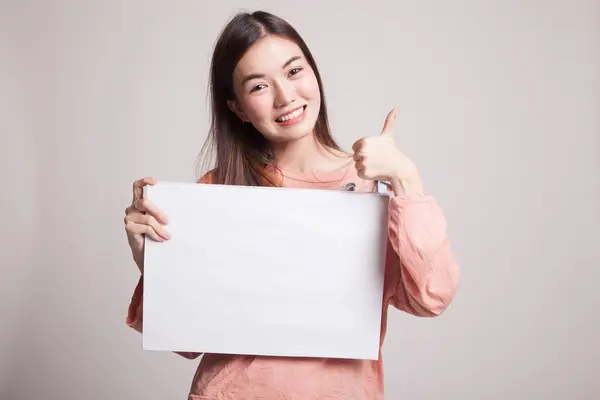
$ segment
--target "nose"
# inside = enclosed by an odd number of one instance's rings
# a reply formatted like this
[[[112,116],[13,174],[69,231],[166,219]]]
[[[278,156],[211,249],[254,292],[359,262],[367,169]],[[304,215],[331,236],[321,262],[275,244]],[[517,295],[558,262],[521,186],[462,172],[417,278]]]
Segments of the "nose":
[[[282,80],[276,83],[276,89],[275,106],[278,108],[284,107],[291,103],[295,101],[296,96],[296,92],[293,83],[287,80]]]

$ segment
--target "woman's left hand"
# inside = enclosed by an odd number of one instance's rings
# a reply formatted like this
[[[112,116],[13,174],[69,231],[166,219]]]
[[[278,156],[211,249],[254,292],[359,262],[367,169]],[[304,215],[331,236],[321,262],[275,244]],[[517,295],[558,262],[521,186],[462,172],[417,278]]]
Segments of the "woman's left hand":
[[[382,132],[379,136],[364,137],[358,140],[352,146],[354,153],[353,157],[358,174],[361,179],[372,180],[389,181],[396,196],[422,192],[423,188],[420,175],[414,163],[397,148],[394,132],[397,110],[393,109],[387,116]]]

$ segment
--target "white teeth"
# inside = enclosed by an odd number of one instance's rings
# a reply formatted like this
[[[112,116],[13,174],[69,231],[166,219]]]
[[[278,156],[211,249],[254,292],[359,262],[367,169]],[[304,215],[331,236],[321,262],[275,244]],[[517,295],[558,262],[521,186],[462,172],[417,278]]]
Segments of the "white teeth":
[[[277,119],[277,121],[282,122],[288,121],[301,115],[304,110],[304,108],[303,107],[293,112],[283,116]]]

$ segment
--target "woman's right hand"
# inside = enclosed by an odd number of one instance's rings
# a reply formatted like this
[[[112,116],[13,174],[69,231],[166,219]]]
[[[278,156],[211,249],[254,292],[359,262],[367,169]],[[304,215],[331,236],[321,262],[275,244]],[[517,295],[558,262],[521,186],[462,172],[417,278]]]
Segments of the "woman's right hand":
[[[140,179],[133,183],[133,199],[131,204],[126,208],[124,222],[130,248],[131,248],[133,258],[141,272],[143,272],[144,262],[144,237],[148,237],[157,241],[162,241],[170,239],[170,234],[164,227],[167,223],[166,215],[157,207],[148,200],[143,198],[143,188],[147,185],[153,185],[157,182],[151,177]]]

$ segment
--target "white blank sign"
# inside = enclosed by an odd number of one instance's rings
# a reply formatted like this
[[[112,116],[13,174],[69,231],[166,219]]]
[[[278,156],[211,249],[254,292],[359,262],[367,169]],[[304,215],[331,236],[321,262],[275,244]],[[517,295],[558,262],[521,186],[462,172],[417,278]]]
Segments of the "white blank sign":
[[[169,220],[167,228],[172,235],[170,240],[161,242],[145,239],[143,349],[154,350],[277,356],[377,359],[379,350],[389,197],[383,194],[304,189],[270,188],[183,183],[158,182],[155,186],[146,186],[145,196],[165,212]]]

